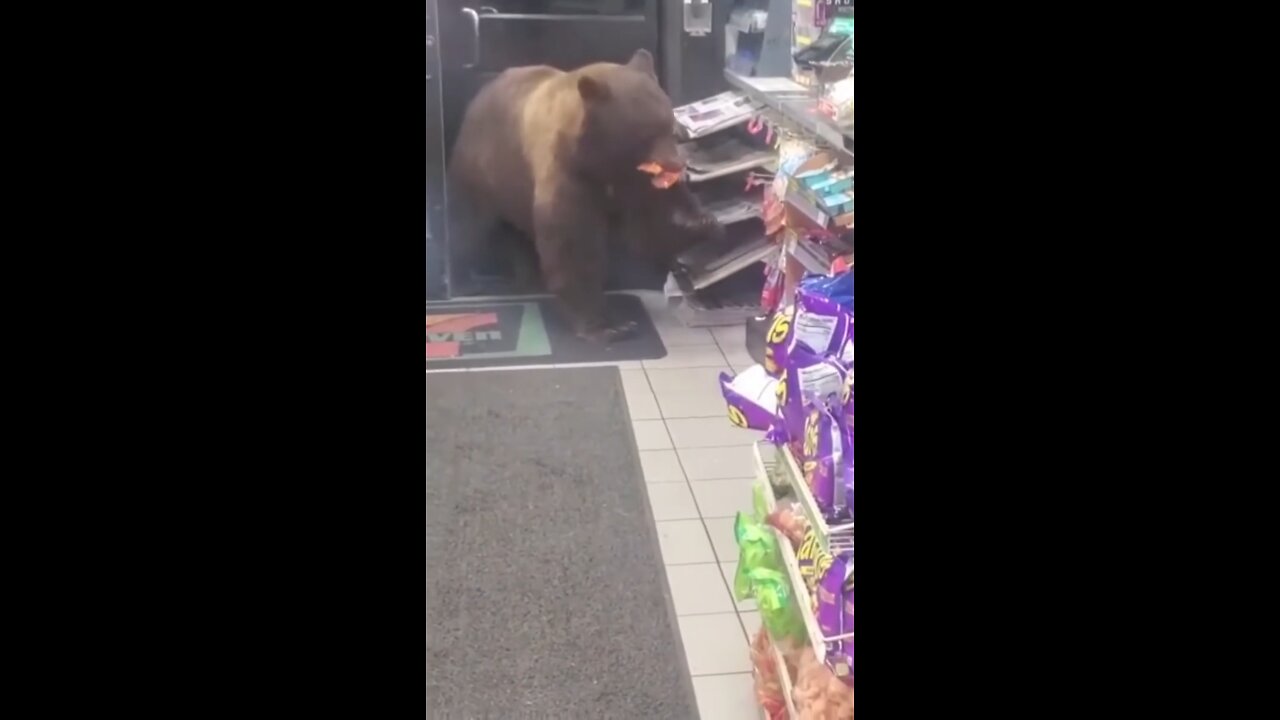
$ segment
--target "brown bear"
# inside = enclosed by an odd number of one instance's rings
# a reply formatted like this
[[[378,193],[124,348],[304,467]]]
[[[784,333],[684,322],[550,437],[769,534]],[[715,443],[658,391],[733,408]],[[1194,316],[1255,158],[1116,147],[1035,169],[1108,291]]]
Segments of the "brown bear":
[[[704,237],[715,237],[721,230],[682,182],[669,187],[651,173],[661,171],[667,179],[684,170],[674,134],[672,103],[657,83],[651,54],[640,49],[626,65],[599,62],[568,73],[548,66],[513,68],[502,73],[482,89],[468,107],[449,164],[449,186],[455,263],[473,261],[481,253],[517,254],[513,261],[519,281],[532,281],[534,253],[544,287],[559,298],[580,337],[609,342],[634,333],[635,322],[612,322],[605,316],[604,281],[610,244],[624,244],[638,257],[669,263],[678,253]],[[522,257],[517,248],[492,244],[493,228],[503,221],[526,235]]]

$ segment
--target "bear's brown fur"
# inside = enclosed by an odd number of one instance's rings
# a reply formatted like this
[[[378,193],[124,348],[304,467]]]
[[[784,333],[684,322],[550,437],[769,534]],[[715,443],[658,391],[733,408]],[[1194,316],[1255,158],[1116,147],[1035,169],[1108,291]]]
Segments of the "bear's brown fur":
[[[450,243],[472,253],[495,251],[487,242],[492,226],[503,220],[532,238],[544,286],[561,300],[580,336],[608,341],[623,338],[635,330],[634,323],[611,323],[605,316],[603,287],[612,219],[616,221],[613,235],[624,238],[634,255],[666,262],[701,237],[715,234],[719,229],[682,182],[662,191],[636,166],[652,161],[671,171],[684,168],[675,142],[673,109],[654,76],[651,54],[640,49],[626,65],[596,63],[568,73],[548,66],[510,68],[484,87],[468,107],[449,165],[451,213],[455,220]]]

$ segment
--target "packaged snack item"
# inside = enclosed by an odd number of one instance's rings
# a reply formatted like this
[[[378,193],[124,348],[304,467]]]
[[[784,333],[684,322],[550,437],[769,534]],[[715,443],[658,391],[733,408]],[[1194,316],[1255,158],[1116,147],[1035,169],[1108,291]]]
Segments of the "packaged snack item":
[[[791,331],[792,341],[787,350],[793,351],[798,347],[803,347],[820,356],[839,352],[848,335],[851,315],[831,299],[813,291],[807,291],[802,287],[797,289],[796,298],[796,307]]]
[[[852,558],[851,557],[847,568],[847,572],[843,588],[843,600],[842,609],[843,617],[842,622],[843,632],[852,634],[855,630],[854,597],[854,574]],[[852,642],[850,642],[850,655],[852,655]]]
[[[842,437],[848,450],[841,463],[836,488],[832,518],[839,522],[855,520],[854,497],[854,489],[855,471],[852,453],[852,433],[842,433]]]
[[[788,679],[794,677],[797,665],[803,652],[808,647],[786,639],[774,641],[765,630],[761,629],[754,638],[751,648],[751,656],[754,673],[757,700],[769,720],[788,720],[786,704],[789,699],[784,697],[783,673]],[[777,661],[780,654],[782,662]]]
[[[850,638],[842,641],[840,651],[837,657],[838,668],[832,672],[849,687],[853,688],[855,684],[854,661],[854,639]]]
[[[805,291],[818,294],[826,297],[852,315],[854,311],[854,278],[852,269],[844,269],[829,276],[817,274],[809,275],[801,279],[799,287]]]
[[[849,370],[842,391],[842,407],[840,427],[842,454],[840,472],[835,492],[833,514],[836,518],[853,520],[854,514],[855,438],[854,427],[854,372]]]
[[[828,639],[826,656],[828,665],[836,677],[852,687],[853,681],[853,663],[854,633],[853,558],[850,552],[838,554],[818,585],[816,618],[822,635]]]
[[[787,671],[785,667],[779,667],[773,652],[773,646],[766,631],[762,628],[757,634],[751,649],[751,657],[754,670],[755,689],[758,703],[769,720],[785,720],[787,716],[781,673]]]
[[[837,679],[829,667],[818,661],[812,649],[806,647],[801,653],[797,662],[793,699],[800,720],[854,720],[854,690]]]
[[[727,404],[730,422],[739,427],[758,430],[768,430],[772,425],[776,416],[777,388],[778,380],[768,375],[763,366],[755,365],[734,376],[724,373],[719,376],[723,396]]]
[[[759,609],[762,624],[772,636],[780,638],[804,638],[807,633],[797,598],[792,594],[789,577],[782,571],[758,567],[744,572],[740,568],[735,579],[735,596],[740,600],[754,598]],[[741,582],[746,582],[749,592],[743,594]]]
[[[776,310],[781,299],[784,286],[784,277],[783,270],[787,256],[786,251],[782,250],[777,258],[767,263],[764,270],[765,278],[761,293],[761,309],[766,312],[771,313]]]
[[[738,569],[734,581],[734,595],[739,600],[754,598],[759,608],[762,623],[775,638],[788,638],[803,637],[805,631],[802,617],[791,590],[790,581],[783,568],[781,555],[777,545],[777,536],[766,524],[739,512],[735,522],[735,534],[740,553]],[[762,501],[757,487],[756,499],[758,510]],[[763,512],[758,512],[756,517],[763,517]]]
[[[809,524],[807,518],[793,506],[779,506],[775,511],[766,517],[766,522],[775,528],[787,538],[794,549],[800,547],[809,528]]]
[[[789,365],[788,352],[788,347],[791,337],[791,327],[795,311],[795,305],[789,305],[778,310],[775,314],[766,337],[766,343],[764,367],[769,374],[775,377],[781,377],[783,369]]]
[[[777,417],[769,437],[775,442],[802,442],[807,404],[828,408],[838,407],[845,378],[845,372],[842,365],[835,359],[825,359],[799,347],[788,353],[788,365],[784,370],[777,389]]]
[[[846,632],[843,627],[844,595],[844,588],[848,575],[851,559],[844,553],[836,556],[821,577],[816,589],[817,609],[815,615],[820,629],[824,637],[833,638]]]
[[[842,508],[837,506],[837,485],[841,487],[839,494],[841,501],[844,495],[842,479],[843,471],[843,452],[842,425],[827,407],[810,404],[805,421],[802,451],[800,461],[805,480],[825,517],[834,518],[838,516],[837,510]]]
[[[854,685],[853,661],[854,641],[851,637],[840,641],[829,643],[826,658],[826,664],[833,676],[841,682],[846,688],[851,689]]]
[[[855,633],[854,596],[854,581],[853,564],[850,560],[847,576],[844,587],[843,614],[842,625],[846,634]],[[847,683],[852,686],[854,679],[854,638],[850,637],[842,641],[841,648],[841,653],[848,670]]]
[[[740,601],[751,596],[752,579],[751,572],[758,569],[773,571],[779,571],[782,566],[777,544],[777,537],[769,528],[753,519],[745,513],[739,511],[735,520],[734,530],[736,542],[739,548],[739,564],[735,581],[735,593]]]
[[[823,549],[815,530],[811,528],[806,533],[804,540],[797,552],[797,559],[801,576],[805,581],[809,596],[816,601],[816,589],[819,581],[825,574],[834,561],[833,557]]]
[[[848,331],[847,336],[838,356],[841,362],[847,369],[852,370],[854,365],[854,323],[851,321],[848,326]]]
[[[666,170],[661,164],[654,162],[646,162],[636,167],[639,171],[652,176],[651,183],[655,188],[662,189],[668,189],[677,183],[681,179],[682,171],[672,171]]]
[[[842,421],[847,427],[851,435],[854,427],[855,392],[854,383],[854,371],[850,365],[844,378],[844,382],[841,389],[841,409]]]

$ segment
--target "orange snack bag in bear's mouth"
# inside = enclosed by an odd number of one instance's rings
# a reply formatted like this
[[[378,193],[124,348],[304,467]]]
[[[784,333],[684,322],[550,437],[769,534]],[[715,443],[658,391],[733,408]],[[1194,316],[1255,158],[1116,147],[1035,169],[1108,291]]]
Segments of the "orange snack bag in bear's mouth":
[[[677,171],[665,171],[661,165],[655,162],[647,162],[636,167],[640,171],[653,176],[651,182],[654,187],[661,189],[665,189],[669,188],[678,182],[681,176],[681,172]]]

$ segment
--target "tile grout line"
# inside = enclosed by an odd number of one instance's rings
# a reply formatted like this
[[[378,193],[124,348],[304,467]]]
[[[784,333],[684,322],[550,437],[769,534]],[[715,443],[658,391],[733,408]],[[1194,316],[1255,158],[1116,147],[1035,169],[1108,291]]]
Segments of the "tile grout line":
[[[693,490],[692,481],[667,422],[668,418],[662,408],[662,403],[652,385],[652,380],[649,376],[650,369],[666,369],[644,367],[645,376],[649,384],[665,428],[671,440],[672,449],[685,481],[686,488],[692,498],[699,516],[698,520],[702,527],[714,559],[713,563],[689,563],[688,565],[712,565],[728,597],[729,605],[732,610],[745,642],[747,652],[750,654],[752,640],[748,632],[732,588],[722,569],[722,565],[728,561],[720,558],[697,495]],[[736,375],[738,371],[730,364],[723,348],[713,333],[707,331],[725,363],[721,370],[727,369]],[[695,674],[692,669],[688,669],[691,681],[699,677],[711,677],[741,675],[753,676],[753,672],[717,673]],[[724,613],[689,614],[684,617],[693,617],[699,615],[719,615]],[[750,444],[743,446],[718,446],[721,447],[750,447]],[[722,414],[709,417],[723,417]]]
[[[638,368],[643,374],[645,383],[658,415],[658,420],[662,420],[661,406],[658,400],[656,393],[653,389],[647,374],[642,368]],[[619,368],[620,374],[629,370],[636,370],[636,368],[628,369]],[[628,395],[627,398],[628,408],[630,411],[630,400]],[[624,396],[626,392],[626,383],[624,378]],[[655,418],[647,418],[651,420]],[[634,417],[633,421],[637,419]],[[670,440],[669,433],[668,436]]]
[[[677,451],[677,459],[680,463],[686,477],[686,481],[689,485],[689,492],[693,495],[695,506],[697,507],[704,530],[712,547],[712,553],[717,559],[718,563],[729,562],[719,557],[710,529],[706,522],[708,518],[704,515],[696,493],[693,492],[692,481],[683,465],[683,461]],[[733,588],[728,579],[724,577],[724,572],[719,574],[730,600],[731,605],[734,609],[737,620],[749,649],[753,640],[747,628],[737,601]],[[714,333],[710,333],[715,341],[717,349],[731,371],[736,375],[738,371],[729,364],[728,358],[719,339]],[[664,414],[664,424],[666,419]]]
[[[720,571],[719,564],[726,561],[721,559],[716,551],[715,545],[709,529],[706,524],[706,519],[702,515],[702,509],[697,497],[693,491],[692,482],[689,477],[678,449],[675,454],[683,475],[685,476],[686,484],[699,514],[699,520],[712,551],[712,555],[716,560],[717,566],[716,570],[727,593],[732,607],[737,614],[737,602],[732,589],[725,578],[724,573]],[[745,636],[745,628],[740,617],[738,617],[739,624],[743,629]],[[748,638],[748,647],[751,642]]]
[[[744,447],[749,448],[758,441],[753,441],[745,444],[720,445],[708,446],[694,446],[679,448],[689,450],[700,450],[723,449]],[[695,419],[712,419],[710,418],[672,418],[676,420]],[[735,478],[713,478],[716,479],[737,479]]]
[[[657,395],[656,391],[652,386],[652,382],[648,375],[648,370],[642,367],[640,369],[643,375],[646,385],[653,400],[658,413],[659,419],[664,420],[664,431],[666,428],[661,403]],[[672,441],[672,447],[674,451],[674,441],[671,437],[668,429],[668,436]]]
[[[686,617],[703,617],[734,614],[740,614],[737,610],[731,611],[703,612],[679,614],[677,617],[683,618]]]

